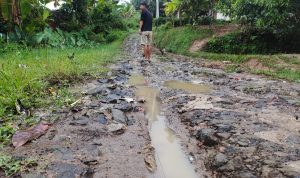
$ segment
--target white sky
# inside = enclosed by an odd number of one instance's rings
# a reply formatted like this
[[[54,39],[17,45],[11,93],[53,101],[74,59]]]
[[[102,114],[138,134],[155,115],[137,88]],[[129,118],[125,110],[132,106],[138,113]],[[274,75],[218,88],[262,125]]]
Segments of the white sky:
[[[49,9],[50,10],[58,10],[61,6],[61,5],[65,3],[65,1],[58,1],[60,5],[56,7],[54,5],[54,1],[50,1],[52,2],[47,3],[45,7]]]
[[[130,0],[120,0],[119,4],[127,2],[128,2],[129,4]]]

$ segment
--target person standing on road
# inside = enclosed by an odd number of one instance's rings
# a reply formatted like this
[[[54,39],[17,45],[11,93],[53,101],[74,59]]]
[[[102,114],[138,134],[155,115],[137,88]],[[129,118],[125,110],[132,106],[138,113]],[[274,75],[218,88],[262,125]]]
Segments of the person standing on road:
[[[152,22],[153,18],[151,13],[149,12],[147,8],[147,4],[144,2],[143,1],[140,5],[141,14],[140,25],[141,44],[143,47],[144,55],[145,59],[150,61],[151,56],[151,52],[152,38]]]

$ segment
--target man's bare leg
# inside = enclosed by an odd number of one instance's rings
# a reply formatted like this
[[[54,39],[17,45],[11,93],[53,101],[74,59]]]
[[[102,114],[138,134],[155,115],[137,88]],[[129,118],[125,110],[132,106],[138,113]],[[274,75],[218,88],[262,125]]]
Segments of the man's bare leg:
[[[152,49],[151,45],[148,45],[148,53],[149,61],[151,59]]]
[[[145,45],[146,57],[145,56],[146,60],[149,60],[150,59],[149,54],[149,45]]]
[[[145,45],[143,46],[144,52],[144,58],[147,59],[147,53],[148,55],[147,50],[147,45]]]

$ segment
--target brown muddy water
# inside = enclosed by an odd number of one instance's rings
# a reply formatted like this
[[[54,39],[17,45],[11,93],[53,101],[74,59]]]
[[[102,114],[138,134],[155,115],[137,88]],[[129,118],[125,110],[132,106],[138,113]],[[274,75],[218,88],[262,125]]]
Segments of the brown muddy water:
[[[195,94],[200,93],[209,93],[212,89],[212,87],[208,85],[199,84],[186,82],[180,81],[173,80],[169,81],[166,81],[164,85],[169,88],[176,89],[184,90],[184,91]]]
[[[197,178],[193,165],[189,162],[188,158],[182,150],[181,145],[179,140],[171,129],[167,127],[164,114],[161,111],[161,104],[159,100],[159,93],[156,89],[142,85],[147,83],[145,79],[142,75],[135,74],[130,78],[129,83],[137,87],[136,93],[137,97],[143,98],[147,101],[144,106],[147,112],[147,117],[149,120],[149,129],[152,145],[155,149],[156,158],[157,166],[157,171],[150,177],[161,178]]]

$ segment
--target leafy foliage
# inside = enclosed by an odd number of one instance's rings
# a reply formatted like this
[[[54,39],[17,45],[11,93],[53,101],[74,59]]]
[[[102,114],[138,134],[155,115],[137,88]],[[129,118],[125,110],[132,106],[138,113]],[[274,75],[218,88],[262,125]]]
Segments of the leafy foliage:
[[[10,125],[1,125],[0,130],[0,140],[1,144],[5,145],[6,144],[10,142],[11,135],[15,132],[15,129]]]
[[[10,176],[21,170],[21,161],[16,160],[11,157],[13,156],[9,156],[2,154],[0,154],[0,167],[3,171],[4,170],[6,176]]]
[[[90,31],[84,29],[78,32],[63,32],[62,30],[58,29],[54,31],[48,28],[47,27],[44,31],[39,33],[35,35],[34,39],[34,43],[38,45],[40,44],[45,46],[58,47],[62,48],[67,47],[89,47],[93,46],[95,42],[94,42],[89,39]],[[92,35],[94,35],[93,32]]]
[[[244,32],[234,32],[230,34],[223,36],[214,38],[207,43],[205,50],[209,52],[223,53],[232,54],[271,54],[280,52],[283,53],[295,53],[300,52],[299,46],[300,44],[299,39],[300,41],[300,35],[294,34],[290,35],[286,35],[285,38],[282,38],[273,33],[266,31],[249,30]]]
[[[27,168],[36,164],[34,160],[32,159],[18,159],[14,157],[6,155],[2,153],[0,153],[0,169],[2,169],[5,173],[5,175],[9,177],[14,175],[16,173]]]
[[[298,26],[299,27],[300,20],[300,16],[299,12],[300,2],[297,0],[250,0],[252,1],[246,0],[220,0],[217,8],[227,15],[241,23],[250,27],[254,27],[259,29],[276,33],[288,32]]]
[[[72,47],[91,46],[98,42],[102,43],[109,42],[116,38],[110,32],[115,29],[125,30],[127,26],[132,27],[132,24],[125,23],[124,18],[129,18],[133,16],[134,10],[132,6],[128,4],[123,6],[118,6],[114,0],[101,0],[97,1],[89,0],[81,0],[67,1],[58,11],[50,11],[42,5],[50,1],[48,0],[37,1],[33,0],[16,1],[8,0],[0,0],[0,33],[4,34],[4,41],[14,42],[37,46],[37,45],[57,47],[74,46]],[[15,11],[4,11],[8,8],[9,10],[12,6],[16,6],[18,10],[22,13],[18,22],[11,17],[16,16]]]
[[[117,11],[115,6],[117,6],[111,1],[107,2],[102,0],[103,1],[99,1],[98,5],[92,10],[91,15],[91,19],[93,27],[95,33],[102,33],[100,32],[108,33],[110,30],[118,28],[121,29],[125,29],[125,27],[119,12]]]
[[[213,10],[214,4],[215,4],[213,0],[173,0],[175,1],[167,2],[166,5],[166,9],[165,7],[166,14],[167,14],[175,19],[179,17],[180,20],[184,19],[188,19],[189,23],[192,24],[201,24],[205,23],[206,24],[210,24],[212,20]],[[207,21],[209,22],[204,22]]]

